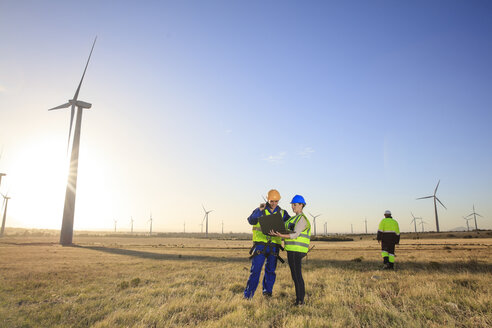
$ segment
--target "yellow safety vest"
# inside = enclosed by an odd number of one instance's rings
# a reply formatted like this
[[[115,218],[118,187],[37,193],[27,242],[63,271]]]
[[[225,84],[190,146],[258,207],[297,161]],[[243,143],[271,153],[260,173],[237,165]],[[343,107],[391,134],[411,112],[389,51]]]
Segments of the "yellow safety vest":
[[[268,243],[269,241],[276,244],[281,245],[281,237],[272,236],[268,236],[262,233],[261,226],[258,220],[257,224],[253,225],[252,232],[253,230],[253,242],[259,242]],[[265,215],[270,215],[274,213],[270,213],[265,207],[264,213],[265,211]],[[280,211],[282,218],[284,215],[284,210],[281,209]]]
[[[302,213],[288,219],[285,223],[286,228],[288,229],[289,225],[293,223],[295,227],[303,216],[307,223],[306,227],[296,239],[284,239],[284,245],[286,251],[294,251],[303,253],[307,253],[309,249],[310,239],[311,229],[310,231],[311,226],[309,221],[305,215]]]

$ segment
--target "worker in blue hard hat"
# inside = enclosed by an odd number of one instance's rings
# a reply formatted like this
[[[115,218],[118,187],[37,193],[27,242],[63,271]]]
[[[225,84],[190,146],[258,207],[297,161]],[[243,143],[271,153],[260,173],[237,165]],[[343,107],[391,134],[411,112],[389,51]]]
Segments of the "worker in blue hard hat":
[[[284,234],[274,231],[270,231],[270,234],[279,237],[284,238],[284,246],[288,256],[288,261],[292,278],[295,284],[296,298],[295,304],[296,306],[304,304],[305,292],[305,286],[302,274],[301,262],[302,258],[306,255],[309,250],[311,227],[309,220],[303,213],[303,209],[306,205],[303,195],[295,195],[291,202],[292,211],[296,214],[289,218],[285,223],[286,229],[287,229],[293,232],[289,234]]]
[[[248,218],[249,225],[252,225],[253,239],[253,246],[250,251],[252,261],[249,278],[244,293],[244,298],[249,299],[253,297],[258,285],[263,265],[266,260],[263,282],[263,295],[267,297],[272,297],[273,288],[276,278],[276,273],[277,259],[283,262],[279,255],[281,247],[281,237],[266,235],[262,233],[261,226],[259,222],[259,218],[265,215],[280,213],[284,221],[290,218],[289,214],[278,206],[279,201],[281,197],[277,190],[273,189],[268,192],[267,199],[267,204],[263,203],[257,208],[253,212]]]

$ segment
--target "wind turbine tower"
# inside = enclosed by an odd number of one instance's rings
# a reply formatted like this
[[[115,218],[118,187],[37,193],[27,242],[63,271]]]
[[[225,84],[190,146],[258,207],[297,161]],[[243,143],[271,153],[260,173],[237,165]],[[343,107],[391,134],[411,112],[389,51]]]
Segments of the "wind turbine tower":
[[[202,220],[202,227],[203,227],[203,222],[205,219],[206,227],[206,236],[208,239],[208,217],[209,213],[213,211],[214,210],[207,211],[203,205],[202,206],[202,207],[205,213],[204,218]],[[203,228],[202,228],[202,232],[203,232]]]
[[[76,189],[77,181],[80,134],[83,109],[90,109],[92,105],[89,103],[78,100],[78,95],[93,51],[97,38],[97,36],[94,41],[81,79],[73,98],[66,103],[62,105],[49,109],[50,111],[65,108],[71,107],[71,118],[69,130],[69,139],[68,143],[70,143],[70,139],[74,115],[75,115],[75,108],[77,108],[76,120],[72,147],[66,192],[62,224],[60,238],[60,244],[65,245],[71,245],[73,237],[74,213],[75,209]]]
[[[439,180],[434,192],[434,194],[430,196],[428,196],[417,198],[417,200],[422,199],[433,198],[434,202],[435,215],[436,227],[436,231],[439,232],[440,232],[439,225],[438,216],[436,199],[445,209],[447,209],[444,205],[438,198],[436,195],[437,190],[440,182],[440,180]]]
[[[132,217],[131,218],[131,234],[133,234],[133,225],[134,221]]]
[[[470,214],[466,217],[469,217],[473,215],[475,226],[475,230],[478,231],[478,228],[476,218],[477,215],[481,217],[483,217],[483,216],[475,212],[475,209],[473,204],[473,213]]]
[[[367,228],[367,219],[366,217],[364,221],[365,223],[365,233],[367,234],[368,233]]]
[[[117,225],[117,221],[115,218],[114,220],[114,232],[116,232]]]
[[[153,219],[152,218],[152,214],[150,214],[150,220],[149,218],[150,224],[150,230],[149,235],[152,235],[152,223]]]
[[[0,236],[2,236],[4,235],[4,231],[5,227],[7,210],[9,198],[10,199],[12,198],[8,197],[8,193],[7,195],[0,194],[2,195],[4,199],[3,206],[4,210],[2,222],[0,233]]]
[[[314,235],[317,235],[316,228],[316,218],[320,216],[322,214],[314,215],[310,213],[308,213],[312,216],[313,220],[314,231]]]
[[[324,235],[327,235],[327,222],[325,222],[324,225]]]

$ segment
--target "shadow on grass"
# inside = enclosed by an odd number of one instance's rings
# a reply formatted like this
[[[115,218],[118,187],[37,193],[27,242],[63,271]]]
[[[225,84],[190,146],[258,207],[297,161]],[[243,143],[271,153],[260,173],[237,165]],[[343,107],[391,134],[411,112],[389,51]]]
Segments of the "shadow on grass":
[[[73,245],[70,247],[75,247],[92,250],[105,252],[108,253],[135,257],[148,259],[163,260],[201,261],[226,262],[248,262],[248,257],[249,255],[247,251],[245,251],[245,257],[238,257],[234,258],[222,256],[196,255],[174,254],[155,253],[151,252],[144,251],[132,250],[121,248],[113,248],[97,246],[87,246]]]
[[[439,262],[432,261],[428,262],[418,262],[414,261],[396,262],[395,265],[395,271],[408,272],[420,272],[424,271],[429,272],[447,272],[458,273],[462,272],[475,273],[488,273],[492,272],[492,264],[473,260],[461,261]],[[358,261],[348,260],[335,260],[309,259],[306,266],[305,266],[307,270],[315,268],[328,267],[361,272],[367,272],[382,269],[383,265],[383,261],[369,260]]]
[[[75,247],[114,254],[148,259],[161,260],[194,261],[221,262],[231,262],[244,263],[249,262],[247,252],[245,252],[244,257],[234,257],[201,255],[167,254],[125,249],[123,248],[113,248],[97,246],[86,246],[72,245]],[[396,271],[409,272],[429,271],[438,272],[467,272],[488,273],[492,272],[492,264],[482,262],[473,260],[467,261],[437,262],[423,262],[409,261],[396,263]],[[382,267],[382,261],[370,260],[358,260],[312,259],[308,259],[304,263],[304,267],[307,271],[320,268],[327,267],[362,272],[367,272],[377,270]],[[284,252],[282,257],[286,257]]]

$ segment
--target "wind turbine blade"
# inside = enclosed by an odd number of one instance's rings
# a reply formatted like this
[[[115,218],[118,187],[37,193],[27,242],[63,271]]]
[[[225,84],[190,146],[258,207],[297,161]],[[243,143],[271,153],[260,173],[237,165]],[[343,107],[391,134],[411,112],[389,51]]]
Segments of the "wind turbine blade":
[[[422,199],[432,198],[435,196],[427,196],[425,197],[417,198],[417,200]]]
[[[436,194],[438,187],[440,183],[440,180],[439,180],[434,192],[434,196]]]
[[[76,101],[78,97],[79,92],[84,78],[88,65],[93,51],[97,38],[97,36],[96,36],[91,49],[90,54],[87,61],[83,74],[77,89],[74,96],[73,100]]]
[[[436,199],[447,211],[447,209],[443,203],[439,200],[440,199],[436,197]]]
[[[480,217],[484,217],[483,216],[477,213],[474,214],[478,216]]]
[[[202,203],[202,207],[205,213],[207,212],[204,206],[203,205]]]
[[[60,109],[64,108],[68,108],[70,105],[70,103],[67,103],[62,105],[49,109],[48,110],[48,111]]]
[[[415,215],[414,217],[413,212],[411,212],[412,217],[415,219]]]

